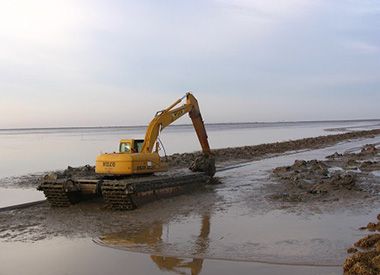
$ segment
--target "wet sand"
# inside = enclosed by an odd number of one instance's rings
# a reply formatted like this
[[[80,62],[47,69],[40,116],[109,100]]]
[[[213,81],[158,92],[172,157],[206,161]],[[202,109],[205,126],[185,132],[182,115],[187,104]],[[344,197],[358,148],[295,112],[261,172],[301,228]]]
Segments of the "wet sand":
[[[366,196],[345,198],[331,201],[318,200],[298,201],[274,200],[272,196],[285,185],[274,177],[272,171],[277,167],[293,165],[296,159],[308,161],[314,159],[326,161],[325,157],[336,153],[349,153],[358,151],[366,144],[378,144],[380,140],[378,136],[373,138],[365,138],[346,141],[324,148],[279,154],[268,158],[263,156],[258,160],[238,164],[226,161],[217,174],[222,183],[193,193],[154,202],[132,212],[114,212],[104,209],[100,202],[88,201],[63,209],[53,209],[46,203],[28,208],[0,213],[0,263],[2,274],[20,274],[23,267],[31,271],[27,274],[118,274],[129,269],[131,274],[159,274],[171,271],[177,273],[231,274],[236,272],[240,274],[341,274],[347,248],[366,233],[357,229],[369,221],[380,205],[378,194],[371,189],[364,189]],[[17,261],[23,261],[23,266],[16,265]]]

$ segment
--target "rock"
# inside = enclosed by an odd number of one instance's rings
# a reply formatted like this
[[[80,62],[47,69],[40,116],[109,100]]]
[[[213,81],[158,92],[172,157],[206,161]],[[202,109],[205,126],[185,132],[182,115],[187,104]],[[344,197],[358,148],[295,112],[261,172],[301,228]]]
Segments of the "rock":
[[[290,171],[291,169],[291,167],[289,166],[285,166],[283,167],[278,167],[274,169],[273,168],[273,173],[276,174],[282,174]]]
[[[305,160],[295,160],[294,165],[293,163],[292,168],[305,168],[307,163]]]
[[[353,267],[355,263],[359,262],[359,261],[361,257],[361,252],[359,252],[352,255],[351,255],[345,259],[343,266],[343,270],[347,272]]]
[[[327,159],[334,159],[338,158],[343,157],[343,155],[338,153],[339,152],[335,152],[334,154],[326,156]]]
[[[373,266],[377,269],[380,269],[380,255],[377,256],[376,255],[373,259],[372,257],[372,261],[371,261]]]
[[[355,243],[355,246],[361,248],[370,248],[374,246],[380,239],[380,234],[376,234],[371,234],[367,236],[364,237]]]
[[[346,252],[352,254],[347,257],[343,265],[344,275],[371,275],[380,274],[380,234],[371,234],[362,238],[354,244],[357,247],[364,251],[359,251],[354,247],[349,248]],[[363,227],[363,229],[378,230],[380,225],[380,221],[377,223],[370,222],[366,227]],[[380,220],[380,214],[376,218]]]
[[[347,248],[347,253],[351,254],[354,253],[358,252],[358,249],[357,249],[353,247],[352,247],[348,249]]]
[[[379,224],[375,223],[370,222],[369,224],[368,222],[367,229],[371,231],[376,231],[378,227],[378,225]]]
[[[378,253],[380,253],[380,242],[377,242],[375,245],[375,251]]]
[[[358,262],[353,265],[353,266],[348,272],[349,275],[378,275],[378,273],[373,270],[367,265],[361,262]]]
[[[363,147],[361,151],[361,153],[366,154],[372,154],[377,153],[377,147],[376,149],[375,145],[371,144],[368,144],[364,146]]]
[[[372,265],[371,261],[374,257],[378,256],[376,252],[371,251],[369,252],[357,252],[353,254],[346,258],[343,265],[343,269],[345,272],[345,274],[355,275],[364,274],[379,274],[370,266]]]

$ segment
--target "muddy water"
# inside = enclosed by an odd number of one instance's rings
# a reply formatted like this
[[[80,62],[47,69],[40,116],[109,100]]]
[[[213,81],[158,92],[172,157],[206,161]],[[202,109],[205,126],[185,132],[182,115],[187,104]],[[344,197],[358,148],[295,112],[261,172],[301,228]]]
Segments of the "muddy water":
[[[274,202],[267,199],[270,194],[266,185],[274,184],[269,176],[274,167],[292,164],[297,159],[321,159],[335,152],[353,151],[365,144],[380,142],[380,137],[341,143],[329,148],[295,153],[248,163],[217,172],[223,184],[210,187],[203,191],[153,203],[131,212],[110,212],[90,202],[76,205],[67,209],[51,209],[47,204],[0,214],[0,274],[22,274],[27,269],[29,274],[119,274],[128,270],[128,274],[158,274],[170,272],[186,274],[342,274],[341,265],[351,244],[365,234],[357,229],[377,215],[380,204],[377,194],[373,194],[366,199],[343,201],[302,203]]]

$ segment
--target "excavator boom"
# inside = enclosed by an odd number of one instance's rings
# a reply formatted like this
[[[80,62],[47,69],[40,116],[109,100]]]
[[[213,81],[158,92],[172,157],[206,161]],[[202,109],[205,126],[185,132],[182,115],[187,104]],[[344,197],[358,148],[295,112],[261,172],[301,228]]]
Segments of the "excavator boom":
[[[189,115],[191,119],[199,141],[201,145],[203,153],[207,155],[211,154],[210,147],[208,142],[208,138],[203,119],[201,115],[198,103],[194,96],[190,93],[188,93],[187,96],[187,101],[194,106],[193,107],[192,109],[189,113]]]
[[[181,98],[176,101],[171,105],[165,109],[161,111],[157,112],[155,116],[150,123],[147,129],[144,141],[141,152],[144,153],[152,153],[155,144],[159,135],[162,130],[187,113],[188,113],[191,119],[204,154],[210,154],[210,149],[207,135],[203,120],[200,111],[198,103],[195,97],[189,92],[185,96]],[[186,97],[186,102],[182,106],[176,107],[178,105],[182,102]]]
[[[167,164],[161,161],[156,145],[158,137],[161,131],[168,126],[184,115],[188,113],[191,119],[201,146],[202,148],[204,160],[213,159],[211,155],[208,139],[205,127],[196,98],[188,91],[185,96],[177,100],[167,108],[156,113],[156,114],[149,124],[146,131],[144,140],[137,140],[133,139],[127,140],[121,140],[119,148],[119,153],[107,153],[99,155],[96,160],[96,173],[101,174],[106,174],[111,176],[118,175],[150,174],[167,170]],[[206,173],[211,176],[215,173],[214,169],[204,168],[206,166],[202,164],[200,168],[194,168],[193,171],[210,171]],[[208,166],[211,168],[215,165],[212,161]]]

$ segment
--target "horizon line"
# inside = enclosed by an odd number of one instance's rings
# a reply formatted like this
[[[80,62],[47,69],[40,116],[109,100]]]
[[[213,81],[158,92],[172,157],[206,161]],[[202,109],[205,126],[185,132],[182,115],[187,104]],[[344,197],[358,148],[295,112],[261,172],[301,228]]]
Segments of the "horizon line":
[[[236,124],[234,125],[253,124],[265,124],[288,123],[306,123],[341,122],[362,122],[366,121],[370,122],[375,121],[380,121],[380,118],[372,118],[370,119],[345,119],[347,120],[342,119],[322,120],[305,120],[283,121],[269,121],[263,122],[265,121],[247,122],[223,122],[209,123],[205,123],[205,125],[231,125]],[[46,127],[31,127],[9,128],[0,128],[0,131],[4,131],[27,130],[47,130],[68,129],[66,130],[73,129],[95,129],[126,128],[130,128],[134,127],[139,128],[146,127],[149,125],[114,125],[110,126],[68,126]],[[169,125],[168,127],[188,126],[193,125],[190,123],[185,123],[181,124]]]

